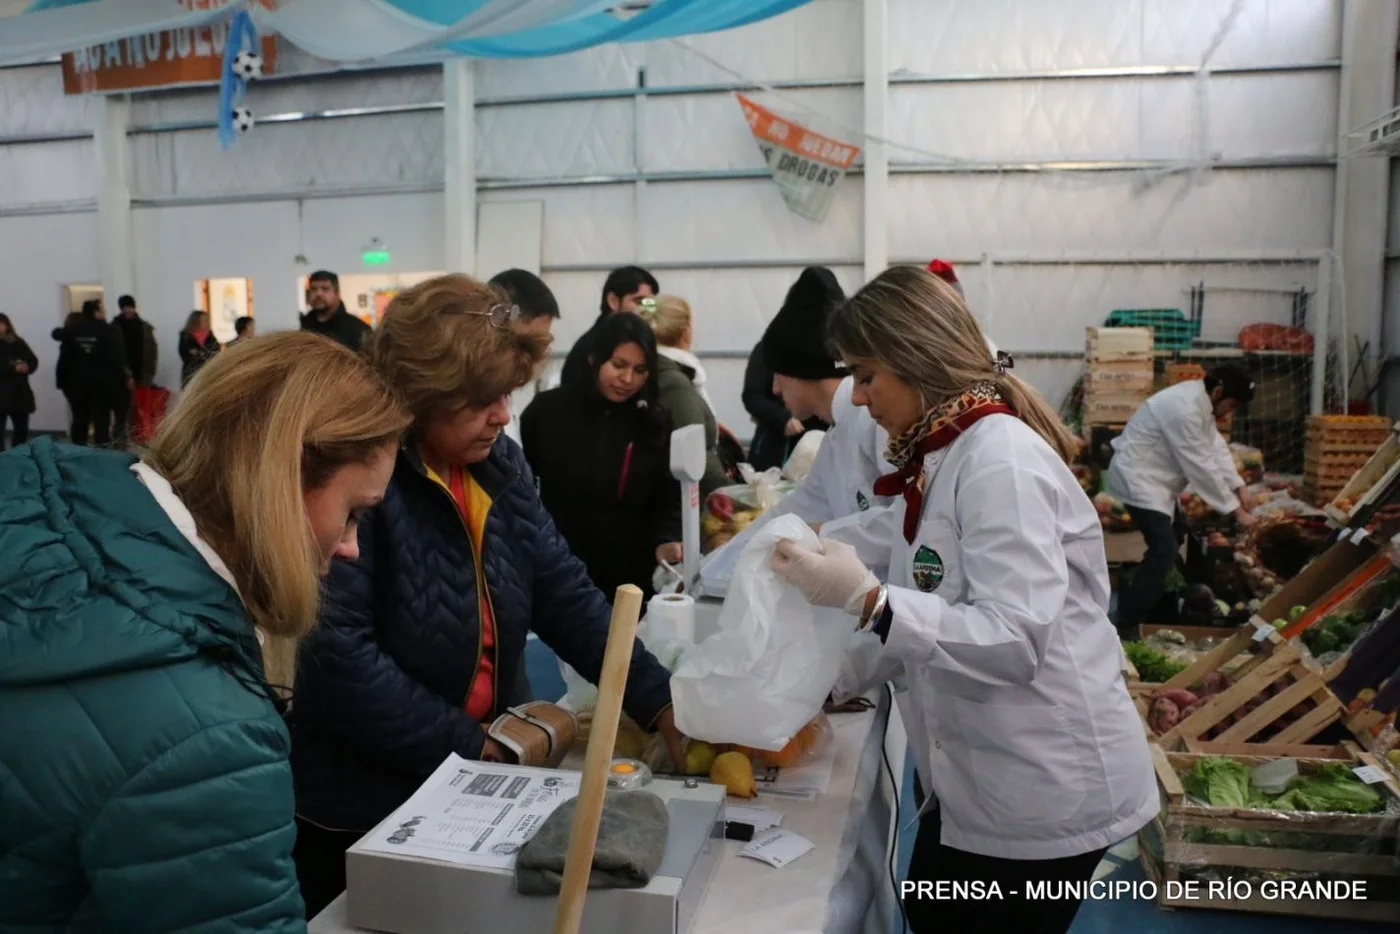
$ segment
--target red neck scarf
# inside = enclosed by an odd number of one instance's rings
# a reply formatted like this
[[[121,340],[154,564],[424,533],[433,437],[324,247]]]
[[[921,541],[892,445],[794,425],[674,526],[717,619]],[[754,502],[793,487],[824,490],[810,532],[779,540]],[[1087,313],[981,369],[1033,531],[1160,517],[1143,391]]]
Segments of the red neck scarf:
[[[902,496],[906,503],[903,533],[907,543],[913,544],[920,520],[925,489],[924,463],[927,455],[948,445],[979,420],[993,414],[1017,414],[1002,399],[994,384],[988,382],[979,384],[931,409],[913,426],[898,438],[891,439],[886,456],[888,461],[897,468],[896,472],[879,478],[872,489],[879,496]]]

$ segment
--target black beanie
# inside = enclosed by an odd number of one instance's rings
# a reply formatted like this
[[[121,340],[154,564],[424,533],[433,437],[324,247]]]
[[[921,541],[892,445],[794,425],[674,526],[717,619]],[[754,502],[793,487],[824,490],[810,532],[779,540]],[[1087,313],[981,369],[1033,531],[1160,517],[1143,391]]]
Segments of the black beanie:
[[[829,269],[814,266],[806,268],[788,292],[782,306],[765,331],[762,342],[764,364],[772,374],[805,380],[843,379],[849,371],[828,351],[826,329],[827,319],[837,305],[846,299],[841,287]]]

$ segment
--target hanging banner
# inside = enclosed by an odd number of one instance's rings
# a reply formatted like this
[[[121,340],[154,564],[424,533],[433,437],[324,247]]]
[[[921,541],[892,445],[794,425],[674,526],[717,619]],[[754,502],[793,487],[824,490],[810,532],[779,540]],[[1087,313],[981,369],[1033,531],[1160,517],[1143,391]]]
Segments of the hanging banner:
[[[64,93],[71,95],[220,82],[224,50],[229,30],[229,19],[225,18],[197,27],[163,31],[110,42],[64,54],[62,58]],[[264,75],[272,73],[275,67],[276,41],[269,35],[261,40]],[[216,0],[181,0],[181,5],[192,10],[214,9]],[[277,0],[257,0],[261,6],[274,10]]]
[[[789,209],[806,218],[819,222],[824,219],[834,198],[836,188],[861,151],[860,147],[816,133],[765,108],[744,95],[737,94],[738,99],[754,137]]]

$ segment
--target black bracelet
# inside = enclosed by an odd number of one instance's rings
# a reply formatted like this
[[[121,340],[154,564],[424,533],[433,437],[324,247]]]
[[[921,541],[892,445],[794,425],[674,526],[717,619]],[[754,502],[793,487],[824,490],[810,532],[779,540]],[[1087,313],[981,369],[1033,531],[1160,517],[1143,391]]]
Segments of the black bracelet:
[[[892,602],[887,600],[883,609],[878,618],[870,628],[877,636],[883,644],[887,640],[894,616]]]

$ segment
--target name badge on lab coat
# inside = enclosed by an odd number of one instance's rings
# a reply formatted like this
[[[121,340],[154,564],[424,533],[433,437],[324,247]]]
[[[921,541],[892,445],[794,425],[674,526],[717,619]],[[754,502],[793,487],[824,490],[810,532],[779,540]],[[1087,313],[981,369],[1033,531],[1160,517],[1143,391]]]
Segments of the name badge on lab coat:
[[[943,560],[938,552],[927,546],[920,546],[915,553],[912,562],[912,577],[919,590],[925,593],[932,593],[939,587],[945,577],[945,568]]]

